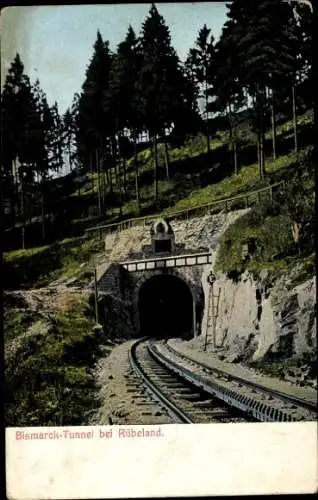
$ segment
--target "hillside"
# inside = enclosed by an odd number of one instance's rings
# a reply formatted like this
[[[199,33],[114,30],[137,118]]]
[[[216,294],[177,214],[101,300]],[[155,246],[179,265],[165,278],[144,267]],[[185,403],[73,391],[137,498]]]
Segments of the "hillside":
[[[259,178],[255,137],[251,131],[248,120],[242,123],[238,129],[240,144],[238,155],[239,163],[238,173],[233,175],[233,154],[226,129],[215,133],[216,138],[211,140],[211,151],[207,154],[205,136],[189,137],[185,144],[178,147],[169,146],[169,179],[167,179],[163,144],[158,144],[158,201],[153,200],[153,162],[150,147],[145,147],[138,154],[140,197],[140,207],[138,211],[135,196],[135,173],[133,156],[127,160],[125,175],[125,191],[123,192],[123,171],[118,172],[116,168],[111,172],[113,189],[111,193],[108,187],[104,194],[102,215],[98,215],[98,183],[97,174],[75,170],[67,176],[50,181],[46,188],[50,195],[46,202],[45,229],[45,237],[42,233],[41,196],[35,190],[32,196],[32,212],[25,228],[26,247],[42,246],[67,238],[82,236],[87,228],[101,224],[107,224],[133,217],[161,213],[169,213],[237,195],[243,192],[263,187],[282,179],[287,180],[292,174],[303,151],[312,143],[313,114],[310,109],[298,118],[298,153],[294,153],[293,132],[293,121],[284,119],[277,127],[277,143],[276,150],[277,158],[273,160],[271,150],[271,135],[267,133],[265,142],[266,160],[266,175],[264,179]],[[10,227],[9,220],[5,223],[4,240],[4,250],[12,250],[20,247],[22,226],[18,224]],[[59,200],[58,205],[54,202],[55,198]]]

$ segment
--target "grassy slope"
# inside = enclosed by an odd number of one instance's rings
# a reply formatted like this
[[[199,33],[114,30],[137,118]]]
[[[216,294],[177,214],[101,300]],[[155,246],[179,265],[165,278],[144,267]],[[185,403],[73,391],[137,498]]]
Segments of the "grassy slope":
[[[103,242],[93,239],[82,240],[84,238],[69,238],[55,244],[46,246],[4,253],[4,270],[3,281],[5,289],[17,289],[23,287],[34,287],[45,286],[62,276],[68,278],[77,278],[79,284],[85,284],[91,280],[94,266],[95,257],[103,251]]]
[[[18,316],[16,325],[6,321],[6,328],[10,333],[5,346],[6,375],[5,398],[5,413],[6,425],[13,426],[36,425],[81,425],[87,422],[88,414],[96,405],[94,379],[90,371],[101,352],[101,347],[107,337],[102,331],[94,328],[94,323],[90,315],[90,309],[87,298],[79,294],[69,300],[65,297],[62,310],[56,310],[49,315],[43,312],[33,313],[32,335],[21,327],[22,311]]]
[[[257,165],[244,159],[238,176],[234,176],[229,172],[221,173],[221,179],[213,180],[213,174],[207,174],[213,167],[214,158],[218,158],[218,152],[225,148],[222,154],[221,161],[228,164],[232,163],[232,155],[228,148],[228,135],[221,131],[211,143],[212,156],[209,158],[206,153],[206,141],[204,137],[197,137],[189,139],[183,147],[169,149],[170,166],[173,174],[169,180],[160,177],[164,177],[165,168],[164,164],[163,145],[158,145],[159,168],[159,180],[158,184],[159,200],[157,209],[153,202],[153,167],[150,147],[138,153],[139,173],[142,184],[140,190],[141,216],[163,210],[170,212],[189,208],[204,203],[235,195],[242,192],[264,186],[264,182],[259,182]],[[268,174],[265,184],[271,181],[275,181],[285,176],[286,170],[295,160],[293,153],[287,151],[280,155],[275,162],[269,156],[266,160],[266,169]],[[122,216],[127,218],[137,216],[137,208],[135,199],[134,161],[132,157],[127,163],[127,181],[128,199],[122,206]],[[293,124],[291,120],[277,126],[277,141],[291,141],[293,134]],[[253,156],[257,154],[253,134],[244,132],[242,152],[252,146]],[[298,131],[312,122],[312,114],[308,112],[298,118]],[[115,221],[120,214],[119,208],[112,207],[104,219],[105,223]],[[82,194],[89,197],[92,193],[91,180],[89,178]],[[96,175],[94,175],[94,193],[98,192]],[[100,223],[100,217],[90,224],[87,219],[87,224],[94,225]],[[266,135],[267,141],[271,140],[270,131]],[[202,173],[208,179],[202,181]]]

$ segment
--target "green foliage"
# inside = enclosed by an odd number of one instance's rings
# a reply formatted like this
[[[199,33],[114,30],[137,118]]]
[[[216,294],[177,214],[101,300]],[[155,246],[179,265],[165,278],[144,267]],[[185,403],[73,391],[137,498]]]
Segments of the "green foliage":
[[[5,327],[4,330],[4,341],[6,342],[13,339],[26,332],[27,328],[32,324],[37,317],[37,314],[31,311],[12,311],[12,309],[4,310],[4,314],[3,318]]]
[[[100,354],[100,347],[103,341],[101,331],[93,329],[94,323],[89,317],[89,308],[87,303],[79,301],[75,308],[73,301],[73,309],[63,313],[56,314],[54,321],[45,333],[22,337],[17,348],[8,358],[6,365],[5,414],[6,425],[11,426],[40,425],[82,425],[87,423],[87,412],[95,406],[95,392],[94,381],[90,371],[96,359]]]
[[[264,203],[255,207],[248,213],[231,225],[221,237],[220,248],[216,264],[216,268],[230,274],[240,274],[245,268],[257,273],[262,269],[269,269],[275,272],[282,272],[292,268],[296,263],[300,264],[299,273],[294,279],[298,280],[314,273],[313,255],[314,251],[315,211],[313,152],[310,148],[293,157],[294,167],[290,176],[287,188],[277,195],[274,203]],[[251,242],[255,246],[254,250],[249,254],[248,259],[242,252],[243,246]],[[295,223],[299,231],[299,238],[295,239]],[[281,166],[282,158],[277,162]]]
[[[103,242],[97,239],[69,238],[53,245],[30,249],[4,253],[3,280],[4,287],[7,289],[15,289],[20,287],[43,286],[63,275],[67,277],[78,277],[83,276],[84,279],[93,269],[93,263],[91,259],[99,252],[103,250]]]
[[[292,237],[290,229],[290,221],[288,215],[281,212],[278,204],[263,203],[253,208],[229,227],[222,236],[220,242],[220,247],[216,264],[216,271],[221,270],[229,275],[239,274],[246,269],[256,270],[260,270],[259,264],[263,267],[275,267],[276,260],[288,253],[292,244]],[[252,242],[255,248],[248,260],[246,262],[242,246]]]

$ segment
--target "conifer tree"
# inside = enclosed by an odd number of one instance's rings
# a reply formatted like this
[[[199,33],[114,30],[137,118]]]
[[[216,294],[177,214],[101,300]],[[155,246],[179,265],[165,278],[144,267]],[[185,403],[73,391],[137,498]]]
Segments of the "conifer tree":
[[[290,12],[287,5],[281,2],[276,2],[272,0],[262,0],[258,2],[247,3],[242,0],[235,0],[229,5],[228,24],[230,28],[227,32],[228,42],[235,54],[236,65],[234,71],[238,76],[240,84],[252,97],[254,102],[256,121],[259,167],[260,178],[265,175],[264,148],[265,114],[267,107],[267,100],[266,89],[270,88],[274,91],[282,85],[286,85],[291,72],[295,66],[294,37],[290,29]]]
[[[78,124],[80,129],[78,137],[81,143],[82,155],[85,161],[88,159],[91,171],[95,170],[97,174],[98,212],[100,216],[102,212],[101,173],[101,167],[104,163],[107,137],[114,136],[114,124],[111,116],[107,114],[104,104],[105,94],[108,90],[110,69],[111,65],[111,57],[108,41],[104,42],[99,31],[98,31],[92,58],[87,69],[85,80],[79,102],[79,111]]]
[[[175,51],[171,45],[171,39],[169,31],[163,18],[159,13],[154,4],[152,4],[148,16],[142,26],[141,41],[142,63],[137,85],[137,91],[140,98],[140,102],[139,109],[143,123],[151,138],[153,146],[154,174],[154,196],[156,201],[158,197],[158,171],[157,142],[158,136],[162,135],[164,130],[172,123],[176,108],[178,89],[177,84],[179,73],[179,61]]]
[[[107,110],[113,117],[118,138],[118,148],[123,168],[123,184],[124,192],[126,192],[126,175],[127,141],[125,141],[123,136],[125,129],[129,129],[134,136],[134,129],[139,126],[136,117],[138,114],[138,109],[136,109],[136,88],[135,84],[137,75],[139,70],[138,63],[138,41],[134,31],[130,25],[125,40],[119,44],[117,52],[114,56],[110,73],[109,88],[105,100],[105,106]],[[138,178],[136,181],[136,190],[137,206],[139,211],[139,197]]]
[[[74,115],[69,107],[64,114],[63,119],[62,117],[63,129],[64,143],[67,151],[69,170],[71,173],[73,166],[73,161],[74,151],[76,136],[75,137],[76,131],[76,127]]]
[[[208,125],[209,117],[209,108],[208,104],[209,98],[209,82],[214,70],[214,66],[213,62],[215,49],[214,48],[214,39],[210,29],[208,29],[206,24],[200,30],[197,38],[195,42],[195,47],[190,52],[188,58],[188,64],[190,64],[197,80],[203,91],[205,117],[206,123],[207,152],[210,152],[210,138]]]
[[[237,116],[238,109],[246,104],[246,100],[243,89],[240,84],[239,77],[237,70],[236,54],[231,45],[228,35],[232,28],[231,21],[224,26],[221,37],[215,48],[215,58],[214,60],[216,71],[210,74],[209,81],[213,89],[213,93],[217,98],[214,106],[222,112],[225,112],[228,119],[230,135],[230,142],[233,153],[234,169],[236,175],[238,171]]]
[[[3,171],[7,173],[12,179],[18,189],[19,211],[21,219],[21,234],[22,248],[26,247],[25,234],[25,229],[27,216],[26,209],[26,185],[33,182],[35,173],[44,166],[45,158],[44,139],[41,118],[37,105],[37,101],[28,77],[24,73],[24,67],[19,54],[17,54],[8,72],[1,98],[2,110],[2,139],[5,146],[2,162]]]

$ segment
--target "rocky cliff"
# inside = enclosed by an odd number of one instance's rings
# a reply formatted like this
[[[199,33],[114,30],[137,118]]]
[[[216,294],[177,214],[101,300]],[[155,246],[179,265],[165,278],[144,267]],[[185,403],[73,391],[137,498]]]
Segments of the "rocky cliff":
[[[313,351],[316,346],[316,281],[314,277],[294,287],[291,286],[292,276],[286,276],[278,279],[270,278],[266,272],[261,274],[258,278],[246,272],[236,283],[223,275],[219,275],[213,287],[214,301],[215,333],[216,345],[224,349],[231,360],[251,359],[255,361],[264,358],[278,359],[301,356],[305,353]],[[212,343],[213,331],[213,321],[212,306],[210,306],[209,322],[207,305],[209,293],[206,278],[209,269],[207,268],[202,280],[205,293],[205,299],[206,305],[203,319],[202,332],[204,336],[208,325],[208,339]]]

